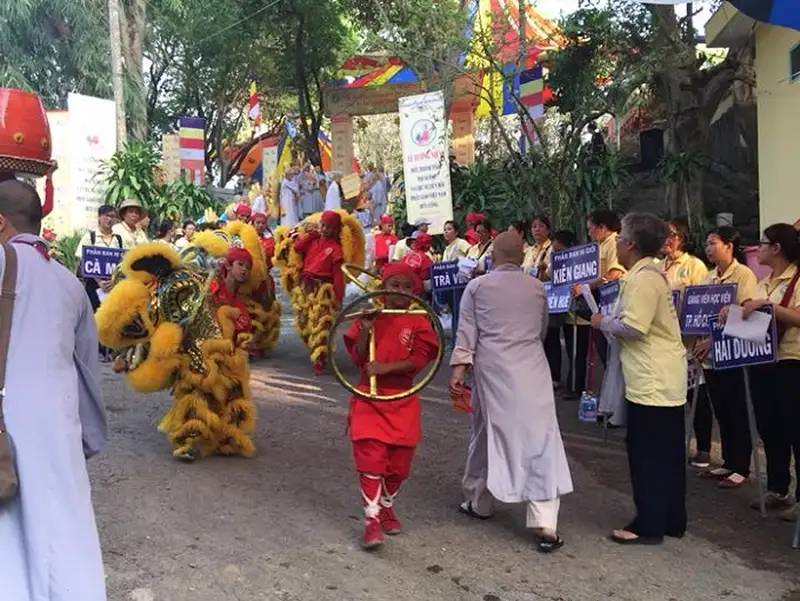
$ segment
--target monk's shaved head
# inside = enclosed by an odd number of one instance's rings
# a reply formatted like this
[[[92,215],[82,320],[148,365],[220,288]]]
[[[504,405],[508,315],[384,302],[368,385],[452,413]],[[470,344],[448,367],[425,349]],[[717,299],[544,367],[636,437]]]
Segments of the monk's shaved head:
[[[492,261],[495,266],[503,264],[512,264],[518,266],[522,264],[524,252],[522,238],[513,232],[503,232],[496,237],[493,243]]]
[[[8,220],[18,232],[39,235],[41,228],[41,201],[35,188],[28,184],[14,179],[0,182],[0,214]]]

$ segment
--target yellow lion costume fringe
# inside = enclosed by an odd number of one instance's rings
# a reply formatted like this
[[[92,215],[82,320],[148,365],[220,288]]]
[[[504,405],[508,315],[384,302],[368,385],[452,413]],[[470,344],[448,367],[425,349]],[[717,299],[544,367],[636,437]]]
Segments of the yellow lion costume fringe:
[[[313,295],[304,294],[301,284],[304,257],[294,249],[293,231],[284,226],[276,228],[274,235],[276,242],[274,263],[280,269],[282,286],[290,297],[295,319],[296,330],[309,351],[311,362],[316,363],[322,359],[327,347],[329,331],[339,307],[332,285],[327,283],[320,286]],[[365,238],[363,229],[358,219],[343,210],[337,210],[342,222],[338,241],[341,245],[345,263],[351,263],[362,266],[365,260]],[[300,223],[296,230],[300,239],[307,234],[307,224],[320,222],[321,212],[309,216]]]
[[[243,347],[234,345],[234,322],[239,310],[226,306],[214,310],[208,290],[210,275],[186,264],[171,246],[158,242],[138,247],[127,252],[119,268],[116,283],[96,314],[99,339],[102,344],[116,351],[115,371],[124,372],[129,386],[135,390],[146,393],[172,388],[173,404],[158,426],[167,436],[176,457],[187,459],[213,454],[251,456],[255,449],[251,436],[256,424],[256,409],[252,401],[248,355]],[[248,337],[241,337],[243,345],[248,343]]]

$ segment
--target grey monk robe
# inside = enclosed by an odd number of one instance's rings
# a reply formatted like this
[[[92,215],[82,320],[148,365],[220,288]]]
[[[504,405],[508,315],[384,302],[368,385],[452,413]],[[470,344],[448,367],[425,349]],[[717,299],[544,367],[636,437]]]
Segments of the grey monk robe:
[[[558,498],[574,490],[557,419],[550,372],[543,345],[548,323],[548,304],[543,284],[514,265],[502,264],[493,271],[470,282],[462,296],[458,334],[450,365],[472,365],[473,381],[470,441],[463,483],[464,495],[474,511],[485,515],[491,513],[491,498],[507,503],[528,502],[528,527],[555,529],[558,511]]]

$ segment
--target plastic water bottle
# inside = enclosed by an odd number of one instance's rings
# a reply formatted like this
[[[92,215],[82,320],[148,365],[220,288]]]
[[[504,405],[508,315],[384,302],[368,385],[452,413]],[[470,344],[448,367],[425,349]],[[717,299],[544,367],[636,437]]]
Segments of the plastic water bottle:
[[[578,417],[581,422],[590,423],[596,423],[598,412],[598,402],[597,397],[588,392],[584,391],[581,396],[580,400]]]

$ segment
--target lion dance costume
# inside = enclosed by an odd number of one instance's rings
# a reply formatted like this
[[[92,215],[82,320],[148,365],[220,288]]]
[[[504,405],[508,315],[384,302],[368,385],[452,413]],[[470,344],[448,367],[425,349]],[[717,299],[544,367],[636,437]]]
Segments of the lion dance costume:
[[[251,397],[248,349],[255,339],[254,334],[241,332],[242,306],[218,305],[209,288],[218,276],[219,259],[229,256],[232,250],[248,246],[248,226],[241,224],[232,235],[227,232],[203,232],[180,256],[172,247],[158,242],[141,246],[127,252],[121,264],[112,289],[97,313],[98,334],[102,343],[118,352],[114,369],[125,372],[130,388],[147,393],[172,388],[174,401],[158,427],[172,443],[174,456],[186,459],[213,454],[251,456],[255,449],[251,438],[256,422],[256,411]],[[253,258],[250,279],[239,288],[244,305],[255,301],[243,294],[261,288],[256,282],[260,259],[262,280],[264,276],[263,253],[256,236],[256,251],[247,253]],[[251,314],[247,318],[257,330]]]
[[[315,214],[307,217],[294,231],[282,226],[275,230],[276,247],[274,263],[280,268],[283,287],[290,296],[295,318],[296,329],[309,351],[311,360],[318,374],[324,369],[329,332],[344,295],[344,285],[341,269],[342,263],[351,263],[363,267],[365,259],[365,237],[360,222],[343,210],[338,210]],[[320,224],[324,224],[332,234],[329,238],[322,237],[317,229]]]

